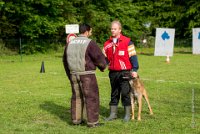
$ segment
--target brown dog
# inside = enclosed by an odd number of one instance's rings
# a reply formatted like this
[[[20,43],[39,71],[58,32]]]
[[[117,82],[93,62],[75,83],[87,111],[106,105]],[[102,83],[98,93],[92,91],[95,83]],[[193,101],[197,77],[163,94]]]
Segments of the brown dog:
[[[139,76],[137,78],[133,78],[129,80],[130,85],[131,87],[131,91],[130,96],[131,94],[131,99],[132,115],[132,120],[134,120],[134,115],[135,101],[137,98],[139,108],[138,109],[138,119],[140,122],[141,118],[142,102],[142,100],[143,95],[148,105],[149,111],[150,111],[150,115],[154,114],[153,113],[148,99],[147,93],[145,89],[144,85],[140,79]]]

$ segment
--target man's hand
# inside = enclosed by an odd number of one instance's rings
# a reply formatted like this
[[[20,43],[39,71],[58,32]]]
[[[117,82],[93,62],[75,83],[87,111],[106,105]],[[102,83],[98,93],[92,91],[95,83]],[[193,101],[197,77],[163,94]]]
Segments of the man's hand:
[[[138,77],[138,76],[137,72],[131,72],[132,77],[134,78]]]
[[[107,67],[106,64],[100,63],[99,63],[97,67],[98,67],[101,72],[105,72],[104,71],[106,68]]]
[[[104,72],[104,69],[100,69],[101,72]]]

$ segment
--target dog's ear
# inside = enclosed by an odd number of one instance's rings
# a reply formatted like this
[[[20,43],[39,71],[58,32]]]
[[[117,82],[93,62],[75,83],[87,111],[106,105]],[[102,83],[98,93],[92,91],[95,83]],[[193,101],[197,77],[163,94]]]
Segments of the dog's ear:
[[[139,78],[139,75],[137,75],[137,78]]]

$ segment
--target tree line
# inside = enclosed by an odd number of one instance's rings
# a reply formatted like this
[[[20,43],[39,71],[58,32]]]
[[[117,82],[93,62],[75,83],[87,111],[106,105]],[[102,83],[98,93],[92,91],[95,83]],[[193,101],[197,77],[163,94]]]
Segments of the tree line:
[[[101,44],[110,37],[110,22],[116,19],[121,21],[123,28],[123,34],[127,35],[134,41],[136,45],[141,41],[141,38],[155,36],[155,31],[157,27],[176,28],[175,37],[180,39],[191,38],[192,34],[192,28],[200,27],[200,1],[194,0],[123,0],[0,0],[0,40],[5,41],[10,39],[19,38],[32,40],[39,39],[49,39],[62,40],[66,38],[65,29],[65,24],[70,24],[89,23],[93,28],[93,37],[91,37]]]

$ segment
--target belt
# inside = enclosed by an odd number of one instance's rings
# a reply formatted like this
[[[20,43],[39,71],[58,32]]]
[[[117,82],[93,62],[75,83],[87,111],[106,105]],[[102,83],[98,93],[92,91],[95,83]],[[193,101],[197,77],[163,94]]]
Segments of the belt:
[[[84,75],[91,74],[95,74],[95,70],[92,70],[88,71],[79,72],[75,71],[71,71],[70,74],[79,75]]]

